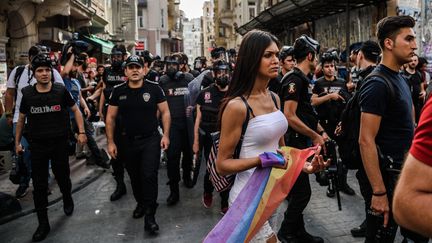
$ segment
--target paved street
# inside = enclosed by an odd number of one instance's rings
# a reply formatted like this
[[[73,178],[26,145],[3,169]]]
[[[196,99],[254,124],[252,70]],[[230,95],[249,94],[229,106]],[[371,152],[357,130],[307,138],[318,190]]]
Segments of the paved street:
[[[87,242],[91,243],[102,242],[201,242],[203,238],[222,216],[219,212],[219,198],[215,197],[216,201],[212,209],[205,209],[201,204],[202,182],[202,170],[200,175],[199,184],[191,190],[181,186],[181,201],[175,207],[167,207],[165,200],[168,195],[168,186],[166,186],[166,169],[162,166],[159,175],[159,185],[160,191],[158,199],[159,205],[157,219],[161,229],[158,237],[151,237],[144,233],[144,223],[142,219],[132,219],[132,212],[135,207],[135,203],[132,195],[129,180],[127,195],[117,202],[109,202],[109,194],[114,190],[114,182],[108,171],[91,184],[74,194],[75,206],[75,211],[72,217],[64,216],[61,202],[56,203],[49,208],[49,214],[52,231],[44,242]],[[324,188],[319,186],[314,180],[314,176],[310,176],[313,189],[312,199],[307,208],[305,218],[308,230],[312,233],[324,237],[326,242],[343,243],[364,241],[351,237],[349,230],[360,223],[363,218],[362,198],[358,195],[351,197],[342,194],[343,211],[338,211],[336,199],[330,199],[325,196]],[[30,242],[33,233],[37,226],[36,214],[30,214],[0,226],[1,241],[12,243]],[[283,217],[283,212],[286,206],[285,202],[279,209],[274,219],[275,225],[279,225]],[[350,172],[350,185],[356,185],[352,178],[354,173]],[[354,187],[358,193],[358,186]]]

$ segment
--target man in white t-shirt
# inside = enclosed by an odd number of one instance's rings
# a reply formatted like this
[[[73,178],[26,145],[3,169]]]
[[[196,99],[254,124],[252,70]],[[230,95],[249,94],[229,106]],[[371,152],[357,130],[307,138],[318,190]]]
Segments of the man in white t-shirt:
[[[15,137],[16,124],[18,120],[19,110],[21,102],[22,96],[21,90],[28,85],[34,85],[36,81],[31,70],[30,64],[23,66],[18,66],[13,69],[10,74],[6,86],[7,88],[5,96],[5,112],[9,123],[13,123],[13,133]],[[21,198],[26,195],[31,175],[31,166],[29,146],[27,141],[23,136],[21,143],[24,148],[23,163],[17,163],[19,174],[21,175],[20,184],[16,192],[16,197]],[[47,49],[43,46],[36,45],[31,47],[28,53],[30,63],[32,58]],[[64,84],[61,76],[57,70],[53,69],[54,82]]]

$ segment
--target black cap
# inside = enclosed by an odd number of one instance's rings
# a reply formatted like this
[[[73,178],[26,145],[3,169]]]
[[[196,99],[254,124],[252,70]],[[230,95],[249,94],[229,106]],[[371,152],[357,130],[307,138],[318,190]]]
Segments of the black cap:
[[[361,51],[365,57],[367,59],[370,61],[375,62],[377,61],[380,54],[381,54],[381,50],[377,42],[369,40],[369,41],[364,42],[359,49],[359,51]]]
[[[303,35],[296,39],[294,43],[294,55],[296,59],[299,59],[305,57],[308,53],[312,52],[319,53],[320,50],[320,46],[318,42],[314,39],[308,36],[303,34]]]
[[[133,64],[137,65],[141,67],[145,66],[144,65],[144,63],[142,59],[142,58],[137,55],[132,55],[128,57],[125,62],[125,66],[127,66]]]
[[[223,47],[216,47],[218,48],[214,48],[211,52],[211,57],[214,59],[219,58],[221,54],[225,53],[226,49]]]
[[[52,68],[52,61],[50,57],[46,54],[38,54],[32,58],[31,63],[32,71],[34,71],[39,67],[47,67]]]
[[[350,52],[358,52],[360,49],[363,43],[361,42],[358,42],[351,44],[349,48]]]

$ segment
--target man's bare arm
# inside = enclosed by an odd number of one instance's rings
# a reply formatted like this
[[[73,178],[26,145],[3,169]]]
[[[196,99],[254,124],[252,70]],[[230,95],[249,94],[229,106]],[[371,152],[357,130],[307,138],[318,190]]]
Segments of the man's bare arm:
[[[393,201],[393,212],[395,219],[399,225],[429,237],[432,237],[432,210],[429,209],[432,204],[432,167],[425,164],[409,154],[404,164],[404,167],[395,190]]]

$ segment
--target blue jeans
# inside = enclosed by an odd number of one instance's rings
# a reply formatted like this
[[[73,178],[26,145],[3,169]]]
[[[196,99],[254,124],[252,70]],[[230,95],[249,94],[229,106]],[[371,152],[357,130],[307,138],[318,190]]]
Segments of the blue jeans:
[[[19,164],[19,163],[16,165],[21,176],[21,179],[20,184],[24,184],[28,186],[31,178],[31,162],[30,155],[29,144],[25,137],[21,137],[21,144],[24,150],[23,158],[24,164]],[[16,132],[16,127],[17,123],[13,123],[13,134],[15,138]],[[25,166],[25,168],[21,167]]]

